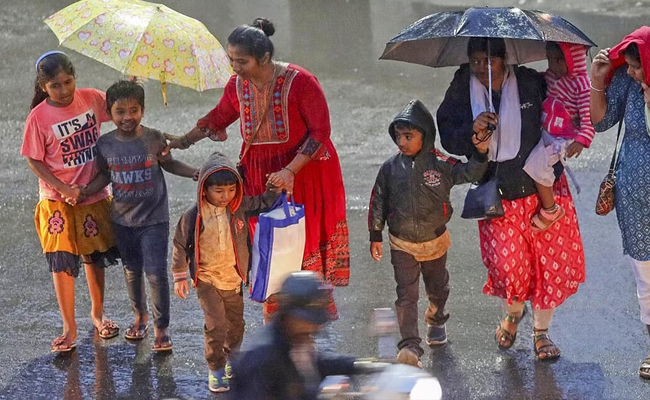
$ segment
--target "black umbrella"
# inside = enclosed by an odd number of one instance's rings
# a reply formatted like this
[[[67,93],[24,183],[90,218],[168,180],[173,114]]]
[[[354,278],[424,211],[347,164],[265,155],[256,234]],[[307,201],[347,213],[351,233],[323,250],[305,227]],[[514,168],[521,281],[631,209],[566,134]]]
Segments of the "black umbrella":
[[[402,61],[434,67],[456,66],[467,62],[467,43],[470,37],[504,38],[508,55],[507,64],[520,64],[546,59],[545,42],[551,41],[581,44],[589,47],[597,45],[570,22],[558,16],[542,11],[523,10],[513,7],[506,8],[470,8],[464,11],[441,12],[432,14],[413,23],[388,42],[380,59]]]
[[[432,14],[413,23],[388,42],[380,59],[401,61],[435,67],[455,66],[468,62],[467,49],[469,38],[474,37],[501,38],[505,40],[508,64],[521,64],[546,59],[545,42],[551,41],[581,44],[589,47],[597,45],[570,22],[558,16],[542,11],[522,10],[516,7],[498,8],[487,8],[469,8],[464,11],[441,12]]]

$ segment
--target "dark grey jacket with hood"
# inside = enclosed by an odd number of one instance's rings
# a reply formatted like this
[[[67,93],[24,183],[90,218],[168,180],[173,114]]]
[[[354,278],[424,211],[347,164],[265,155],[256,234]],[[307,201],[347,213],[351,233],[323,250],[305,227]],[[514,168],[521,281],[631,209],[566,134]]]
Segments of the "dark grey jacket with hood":
[[[419,243],[432,240],[444,233],[446,226],[452,215],[452,208],[450,202],[450,191],[453,185],[478,181],[487,169],[487,155],[476,152],[466,164],[442,154],[435,147],[436,128],[432,115],[419,100],[412,100],[395,118],[388,128],[391,138],[395,141],[395,124],[402,121],[423,133],[423,147],[414,158],[399,153],[385,161],[379,172],[371,195],[369,214],[370,242],[381,242],[383,228],[387,221],[389,233],[403,240],[414,243]]]
[[[175,282],[187,279],[188,269],[195,287],[197,279],[197,261],[200,255],[199,236],[204,231],[201,206],[203,197],[203,187],[205,180],[210,174],[223,169],[228,169],[236,175],[238,179],[236,195],[227,207],[227,212],[236,259],[236,263],[234,267],[244,283],[248,283],[249,253],[248,217],[252,215],[266,210],[272,206],[278,194],[269,190],[260,196],[243,196],[243,190],[242,179],[235,166],[226,156],[220,153],[213,153],[200,170],[197,192],[197,203],[190,207],[181,217],[177,225],[173,241],[172,271]]]

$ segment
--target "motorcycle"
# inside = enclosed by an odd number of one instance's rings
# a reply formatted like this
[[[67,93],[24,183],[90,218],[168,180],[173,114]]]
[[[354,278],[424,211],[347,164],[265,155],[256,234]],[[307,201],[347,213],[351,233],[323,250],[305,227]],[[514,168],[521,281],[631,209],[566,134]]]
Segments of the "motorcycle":
[[[422,369],[411,366],[396,363],[396,351],[395,334],[397,327],[395,316],[390,308],[374,309],[373,323],[370,329],[372,335],[378,338],[379,358],[360,360],[355,363],[359,373],[369,375],[368,383],[364,383],[359,390],[354,390],[354,386],[350,377],[341,375],[329,376],[322,381],[320,388],[319,400],[340,400],[357,398],[371,400],[442,400],[442,389],[437,379]]]

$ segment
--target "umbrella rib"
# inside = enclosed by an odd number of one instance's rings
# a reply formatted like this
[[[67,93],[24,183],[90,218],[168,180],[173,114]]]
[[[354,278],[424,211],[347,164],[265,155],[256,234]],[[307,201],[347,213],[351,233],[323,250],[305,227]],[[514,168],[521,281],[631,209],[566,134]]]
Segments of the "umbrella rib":
[[[523,14],[530,23],[534,26],[537,33],[540,34],[540,32],[533,20],[530,18],[526,12],[526,10],[521,10]],[[542,36],[544,36],[541,40],[542,41],[546,41],[546,37],[545,37],[544,32],[542,32]]]

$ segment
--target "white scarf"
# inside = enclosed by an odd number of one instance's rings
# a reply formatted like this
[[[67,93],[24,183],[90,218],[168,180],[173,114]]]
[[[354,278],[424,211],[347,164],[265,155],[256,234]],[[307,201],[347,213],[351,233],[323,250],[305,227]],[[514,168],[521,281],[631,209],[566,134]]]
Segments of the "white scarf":
[[[506,69],[501,90],[501,97],[499,111],[499,123],[491,138],[488,155],[490,160],[495,161],[503,161],[514,159],[519,151],[521,143],[521,120],[520,101],[517,81],[513,66],[509,65]],[[488,89],[473,75],[470,76],[470,96],[473,118],[475,119],[481,113],[485,111],[489,111]]]

